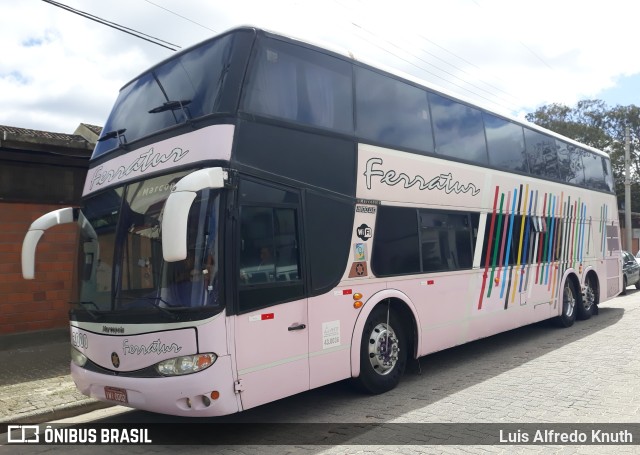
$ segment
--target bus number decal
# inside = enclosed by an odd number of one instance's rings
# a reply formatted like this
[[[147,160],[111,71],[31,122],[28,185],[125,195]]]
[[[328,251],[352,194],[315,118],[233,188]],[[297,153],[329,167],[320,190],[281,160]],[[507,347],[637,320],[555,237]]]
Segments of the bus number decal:
[[[340,320],[325,322],[322,324],[323,344],[323,349],[328,349],[340,345]]]
[[[73,331],[71,335],[71,341],[73,346],[76,347],[84,349],[88,349],[88,338],[86,334],[74,331]]]

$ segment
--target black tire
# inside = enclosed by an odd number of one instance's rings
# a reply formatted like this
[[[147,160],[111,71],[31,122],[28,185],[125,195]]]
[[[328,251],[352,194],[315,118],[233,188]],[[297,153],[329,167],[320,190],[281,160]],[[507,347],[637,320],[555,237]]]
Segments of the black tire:
[[[626,289],[628,285],[627,281],[627,277],[623,275],[623,286],[622,290],[621,295],[626,295]]]
[[[585,291],[583,296],[578,302],[576,310],[577,310],[576,315],[577,319],[582,320],[588,320],[592,315],[597,313],[597,307],[599,295],[598,286],[593,275],[589,274],[586,278],[585,283]]]
[[[389,309],[387,304],[379,304],[368,317],[364,327],[360,350],[360,376],[354,380],[359,389],[371,394],[378,394],[386,392],[396,387],[405,369],[408,350],[407,341],[402,322],[394,311]],[[374,352],[378,352],[377,357]]]
[[[578,302],[577,294],[572,279],[567,278],[564,285],[562,297],[562,314],[556,318],[557,322],[560,327],[569,327],[574,324],[576,317],[576,306]]]
[[[640,281],[638,281],[637,283],[636,281],[635,287],[640,290]]]

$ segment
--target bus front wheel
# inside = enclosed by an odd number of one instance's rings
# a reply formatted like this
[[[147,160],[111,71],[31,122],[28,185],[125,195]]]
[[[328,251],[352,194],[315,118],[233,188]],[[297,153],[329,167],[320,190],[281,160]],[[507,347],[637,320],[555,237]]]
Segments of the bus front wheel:
[[[391,390],[398,384],[405,369],[408,349],[403,325],[397,314],[387,305],[382,304],[375,308],[369,316],[364,327],[360,350],[360,375],[356,380],[359,387],[370,394],[379,394]]]

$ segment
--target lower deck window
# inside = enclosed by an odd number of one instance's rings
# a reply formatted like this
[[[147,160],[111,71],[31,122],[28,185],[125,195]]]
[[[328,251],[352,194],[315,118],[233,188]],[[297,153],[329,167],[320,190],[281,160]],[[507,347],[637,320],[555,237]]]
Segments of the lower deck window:
[[[381,206],[378,215],[373,246],[372,263],[373,272],[379,276],[386,276],[460,270],[472,268],[479,218],[479,213],[461,212],[449,212],[409,208]]]

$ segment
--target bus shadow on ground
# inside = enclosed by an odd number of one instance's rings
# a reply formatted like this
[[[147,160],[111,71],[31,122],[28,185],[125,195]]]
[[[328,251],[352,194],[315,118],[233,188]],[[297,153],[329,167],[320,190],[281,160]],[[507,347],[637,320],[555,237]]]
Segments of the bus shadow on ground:
[[[442,400],[465,389],[477,385],[614,325],[624,316],[625,308],[601,307],[598,314],[587,321],[577,321],[572,327],[564,329],[558,327],[551,321],[543,321],[425,356],[409,362],[405,375],[396,389],[381,395],[374,396],[358,393],[349,380],[328,385],[233,415],[213,418],[184,418],[137,411],[127,412],[104,421],[110,423],[165,423],[186,424],[202,429],[201,423],[207,425],[208,430],[197,432],[200,436],[194,444],[219,444],[222,436],[227,444],[273,444],[328,445],[350,443],[383,427],[406,414]],[[410,429],[409,439],[415,437],[415,429]]]

